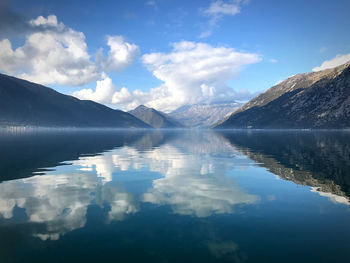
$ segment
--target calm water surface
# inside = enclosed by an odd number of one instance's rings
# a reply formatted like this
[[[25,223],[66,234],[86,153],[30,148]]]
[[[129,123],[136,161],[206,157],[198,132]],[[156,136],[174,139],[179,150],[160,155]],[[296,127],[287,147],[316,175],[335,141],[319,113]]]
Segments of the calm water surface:
[[[239,131],[235,132],[193,131],[48,131],[0,131],[0,262],[207,262],[350,262],[350,132],[315,132]]]

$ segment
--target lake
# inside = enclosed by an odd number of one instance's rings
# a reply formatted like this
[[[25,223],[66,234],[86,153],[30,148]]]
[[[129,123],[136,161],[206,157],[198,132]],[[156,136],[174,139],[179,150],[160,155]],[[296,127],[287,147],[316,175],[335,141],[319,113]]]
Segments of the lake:
[[[350,131],[226,131],[192,130],[49,130],[1,130],[0,138],[0,262],[214,262],[349,262],[350,252]]]

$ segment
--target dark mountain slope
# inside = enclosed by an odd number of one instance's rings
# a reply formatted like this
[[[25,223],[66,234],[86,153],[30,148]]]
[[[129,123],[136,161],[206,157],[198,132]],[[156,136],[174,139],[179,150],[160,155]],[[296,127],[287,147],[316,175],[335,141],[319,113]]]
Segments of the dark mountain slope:
[[[180,128],[184,126],[182,125],[171,117],[164,113],[156,110],[152,108],[149,108],[143,105],[139,106],[133,110],[132,110],[128,112],[144,122],[155,128]]]
[[[264,93],[253,99],[220,123],[217,127],[220,128],[350,128],[350,62],[338,67],[317,72],[296,75],[271,88]]]
[[[74,97],[61,94],[50,88],[6,75],[0,74],[0,125],[19,125],[42,126],[67,127],[140,127],[150,127],[130,114],[118,110],[114,110],[103,105],[90,101],[80,100]]]

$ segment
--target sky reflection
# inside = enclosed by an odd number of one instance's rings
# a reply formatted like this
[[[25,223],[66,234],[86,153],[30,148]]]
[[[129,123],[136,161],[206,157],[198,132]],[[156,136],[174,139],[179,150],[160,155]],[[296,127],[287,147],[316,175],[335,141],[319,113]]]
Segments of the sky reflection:
[[[248,180],[252,173],[246,170],[250,167],[255,167],[274,180],[280,178],[311,186],[309,190],[336,203],[349,204],[348,197],[323,189],[330,184],[312,179],[312,173],[284,166],[270,155],[258,154],[252,147],[244,148],[232,139],[210,132],[192,131],[170,136],[162,134],[147,134],[143,137],[136,137],[127,143],[99,153],[84,155],[75,160],[68,161],[52,170],[31,177],[1,182],[0,190],[0,221],[33,225],[32,236],[45,240],[58,240],[62,235],[85,226],[89,207],[96,206],[103,210],[105,223],[121,221],[140,212],[144,205],[168,207],[173,214],[202,218],[223,214],[232,214],[246,206],[262,203],[262,194],[253,187],[242,186],[234,171],[240,170]],[[216,245],[208,244],[209,248],[215,254],[224,253],[229,247],[234,250],[234,244],[224,244],[224,248],[220,250]],[[265,200],[271,202],[276,201],[276,193],[263,193]],[[268,168],[270,172],[259,167]],[[306,176],[308,180],[302,180]],[[136,181],[142,182],[136,185]],[[323,188],[319,189],[320,184]]]
[[[259,201],[259,197],[248,193],[239,187],[233,178],[224,177],[226,173],[236,165],[235,161],[242,165],[242,158],[226,160],[237,154],[229,144],[214,143],[218,138],[208,132],[195,140],[192,136],[186,140],[173,140],[155,147],[139,148],[140,144],[132,146],[119,147],[95,156],[84,156],[58,167],[53,171],[49,171],[44,174],[22,179],[7,181],[0,184],[0,215],[7,220],[14,219],[15,208],[25,209],[26,222],[45,224],[44,228],[38,228],[33,235],[44,240],[50,239],[55,240],[66,233],[85,226],[87,210],[92,203],[101,206],[107,204],[109,208],[106,217],[107,222],[122,220],[131,214],[137,213],[142,202],[151,203],[155,205],[169,205],[174,213],[199,217],[207,217],[213,214],[233,213],[235,204],[253,204]],[[135,171],[138,180],[149,180],[152,185],[136,198],[135,193],[126,191],[120,179],[124,177],[123,172]],[[225,158],[218,156],[226,151],[231,153]],[[150,172],[158,173],[158,178],[150,177]],[[126,178],[126,180],[135,180],[135,178]]]

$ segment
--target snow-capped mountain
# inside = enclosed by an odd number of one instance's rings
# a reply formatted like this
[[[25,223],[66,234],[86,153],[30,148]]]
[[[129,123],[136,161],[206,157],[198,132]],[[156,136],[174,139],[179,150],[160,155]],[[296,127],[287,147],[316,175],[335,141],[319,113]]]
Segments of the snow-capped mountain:
[[[226,117],[226,116],[231,114],[244,104],[237,102],[222,102],[224,103],[203,104],[199,104],[189,105],[183,106],[168,114],[179,122],[188,127],[196,127],[201,128],[206,127],[210,127],[214,125]]]

